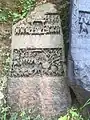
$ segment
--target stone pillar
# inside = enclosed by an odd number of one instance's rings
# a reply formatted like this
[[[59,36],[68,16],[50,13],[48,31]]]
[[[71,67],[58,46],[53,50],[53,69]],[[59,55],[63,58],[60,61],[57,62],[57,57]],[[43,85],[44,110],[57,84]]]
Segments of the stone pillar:
[[[14,25],[12,29],[12,53],[11,58],[12,56],[11,65],[11,72],[10,76],[11,76],[8,83],[8,102],[12,107],[12,109],[17,110],[20,108],[27,108],[38,107],[40,111],[41,114],[45,117],[49,117],[57,115],[60,115],[66,112],[71,103],[71,100],[69,91],[66,82],[66,69],[64,63],[65,62],[64,55],[63,36],[62,32],[61,25],[60,17],[56,10],[54,5],[50,3],[48,3],[37,6],[34,11],[23,20],[22,20]]]
[[[90,49],[90,27],[89,29],[90,23],[90,1],[88,0],[83,1],[81,0],[73,0],[72,4],[71,4],[72,9],[71,16],[71,25],[70,38],[70,42],[69,59],[69,65],[68,69],[69,83],[71,87],[74,91],[78,100],[81,104],[84,104],[90,97]]]

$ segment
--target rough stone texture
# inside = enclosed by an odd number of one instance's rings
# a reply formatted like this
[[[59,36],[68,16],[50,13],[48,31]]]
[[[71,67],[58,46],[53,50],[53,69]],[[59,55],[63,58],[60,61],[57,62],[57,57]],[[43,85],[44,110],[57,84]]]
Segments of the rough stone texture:
[[[56,115],[65,113],[68,107],[70,107],[71,101],[69,90],[66,83],[66,69],[64,63],[65,61],[63,48],[64,50],[63,41],[63,37],[62,33],[60,17],[57,12],[54,5],[49,3],[47,3],[38,6],[25,19],[15,24],[12,29],[12,52],[11,56],[12,58],[11,63],[11,67],[10,78],[8,84],[8,103],[12,106],[13,110],[19,110],[23,108],[31,108],[36,105],[39,109],[41,114],[45,117],[50,116],[54,116]]]
[[[86,100],[90,98],[90,49],[89,51],[90,43],[90,11],[90,1],[88,0],[84,0],[82,3],[82,0],[73,0],[72,5],[71,22],[70,40],[70,44],[69,57],[69,63],[68,61],[69,66],[68,69],[69,83],[71,87],[74,91],[76,95],[78,100],[81,104],[85,102]]]
[[[44,76],[42,77],[36,76],[31,78],[32,77],[26,78],[27,77],[21,78],[14,78],[10,81],[9,82],[10,85],[8,86],[10,87],[8,91],[9,93],[9,97],[8,97],[10,104],[13,107],[11,108],[18,111],[21,108],[33,108],[35,105],[36,109],[38,107],[42,115],[47,116],[52,116],[59,115],[64,113],[65,115],[67,108],[70,104],[70,96],[68,94],[68,89],[65,82],[65,79],[58,77],[50,77]]]

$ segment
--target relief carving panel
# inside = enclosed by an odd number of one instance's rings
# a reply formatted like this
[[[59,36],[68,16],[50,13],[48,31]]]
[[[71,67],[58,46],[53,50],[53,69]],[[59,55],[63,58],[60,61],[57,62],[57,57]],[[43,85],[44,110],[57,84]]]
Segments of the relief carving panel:
[[[26,77],[38,75],[40,76],[44,75],[51,76],[63,76],[64,73],[63,64],[64,61],[62,57],[62,48],[42,48],[44,49],[40,48],[37,49],[33,48],[35,49],[29,48],[23,48],[21,49],[14,49],[13,52],[12,67],[11,72],[11,76],[14,77]]]

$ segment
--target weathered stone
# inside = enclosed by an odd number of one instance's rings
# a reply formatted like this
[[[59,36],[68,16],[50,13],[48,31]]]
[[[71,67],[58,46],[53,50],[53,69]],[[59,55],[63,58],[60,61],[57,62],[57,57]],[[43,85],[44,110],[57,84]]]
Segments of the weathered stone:
[[[11,71],[10,76],[8,84],[8,103],[12,106],[13,110],[19,110],[19,108],[31,108],[37,106],[38,106],[39,109],[41,114],[45,117],[49,116],[53,116],[65,113],[67,109],[70,105],[71,101],[69,90],[66,83],[66,71],[64,63],[65,61],[63,48],[64,50],[63,41],[63,37],[61,27],[60,17],[57,12],[53,4],[47,3],[37,6],[34,11],[23,20],[14,25],[12,29],[12,52]]]
[[[70,38],[70,42],[69,59],[69,70],[68,68],[69,83],[71,87],[74,91],[76,95],[78,100],[81,104],[85,102],[86,100],[90,98],[90,49],[89,51],[90,43],[90,27],[89,29],[90,23],[90,1],[88,0],[83,0],[85,1],[79,0],[73,0],[72,4],[71,21],[71,25]]]

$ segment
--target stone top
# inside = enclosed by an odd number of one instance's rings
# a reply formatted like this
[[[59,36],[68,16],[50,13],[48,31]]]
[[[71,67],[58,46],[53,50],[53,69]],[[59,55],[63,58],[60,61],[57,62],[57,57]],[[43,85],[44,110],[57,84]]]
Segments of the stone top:
[[[32,20],[42,20],[42,17],[43,19],[46,13],[50,13],[54,12],[52,13],[57,13],[57,11],[54,4],[49,3],[45,3],[45,4],[38,5],[38,6],[34,8],[36,9],[27,15],[27,20],[29,17],[30,22]],[[30,18],[31,18],[31,19],[30,20]]]

